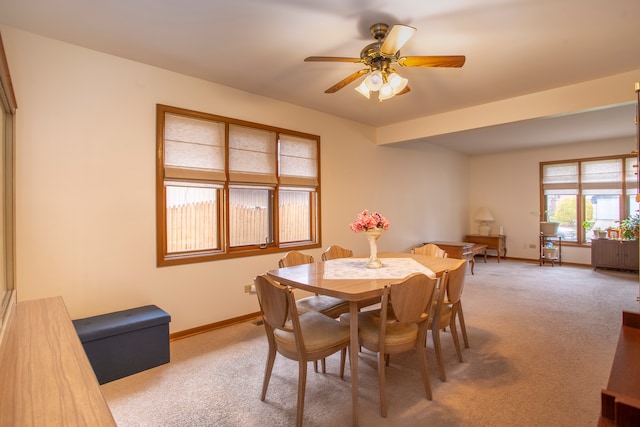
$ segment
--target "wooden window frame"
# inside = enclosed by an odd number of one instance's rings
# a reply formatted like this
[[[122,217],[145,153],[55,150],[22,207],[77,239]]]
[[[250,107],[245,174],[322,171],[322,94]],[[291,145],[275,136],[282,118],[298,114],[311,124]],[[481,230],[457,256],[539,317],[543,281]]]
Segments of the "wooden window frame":
[[[585,217],[584,207],[584,196],[582,182],[582,163],[603,160],[612,160],[619,159],[622,163],[622,173],[621,192],[619,204],[619,211],[622,220],[625,216],[629,209],[627,201],[626,158],[636,158],[635,154],[620,154],[622,155],[603,156],[599,157],[571,159],[554,161],[540,162],[539,169],[540,221],[547,221],[545,213],[547,208],[545,202],[543,169],[545,165],[576,163],[578,170],[578,178],[577,187],[567,186],[567,190],[577,191],[576,200],[576,232],[577,242],[569,241],[567,242],[563,241],[563,245],[572,246],[591,246],[585,235],[582,225]]]
[[[161,104],[156,104],[156,222],[157,266],[178,265],[260,255],[271,253],[285,252],[293,249],[302,250],[321,247],[321,210],[320,137],[316,135],[200,112]],[[292,242],[280,242],[279,206],[278,197],[280,188],[291,188],[291,183],[280,183],[280,173],[276,171],[277,183],[271,184],[271,211],[273,215],[269,224],[273,231],[272,241],[260,244],[235,247],[230,247],[229,231],[229,190],[238,184],[229,181],[229,125],[236,125],[275,132],[278,138],[280,134],[316,141],[316,179],[315,186],[300,186],[309,190],[310,200],[309,226],[311,235],[309,240]],[[217,192],[218,207],[217,220],[219,248],[169,253],[167,249],[167,220],[165,183],[170,180],[165,174],[164,139],[164,118],[166,113],[199,119],[225,123],[225,182]],[[275,152],[276,160],[276,170],[278,170],[279,150]],[[198,181],[187,179],[181,179],[186,183]]]

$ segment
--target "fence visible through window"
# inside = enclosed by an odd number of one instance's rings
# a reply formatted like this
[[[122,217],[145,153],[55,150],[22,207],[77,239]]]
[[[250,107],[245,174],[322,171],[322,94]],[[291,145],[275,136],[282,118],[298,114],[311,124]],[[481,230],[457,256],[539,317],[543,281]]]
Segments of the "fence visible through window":
[[[206,201],[167,206],[167,235],[168,253],[191,251],[218,249],[217,222],[217,210],[215,201]],[[263,244],[268,237],[265,233],[269,225],[269,209],[265,206],[257,206],[254,199],[247,203],[229,205],[229,217],[232,218],[230,232],[231,239],[230,246],[235,247],[246,245]],[[280,193],[280,242],[308,241],[311,237],[309,220],[310,208],[308,201],[308,193],[295,191],[285,191]]]

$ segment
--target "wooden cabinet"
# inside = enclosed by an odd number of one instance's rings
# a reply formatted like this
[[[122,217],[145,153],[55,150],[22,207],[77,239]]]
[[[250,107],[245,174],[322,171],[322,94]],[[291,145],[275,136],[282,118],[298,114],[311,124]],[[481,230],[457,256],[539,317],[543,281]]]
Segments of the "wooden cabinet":
[[[506,235],[485,235],[471,234],[465,236],[465,242],[470,242],[479,244],[483,245],[487,245],[487,250],[496,250],[498,258],[499,263],[501,257],[505,260],[507,251],[506,246]]]
[[[623,241],[625,240],[593,239],[591,242],[591,260],[594,270],[599,267],[604,268],[620,269],[625,270],[633,270],[637,271],[639,267],[639,245],[637,240]]]
[[[598,425],[602,427],[615,426],[640,426],[640,314],[631,312],[623,311],[623,320],[607,387],[601,393],[601,414]]]

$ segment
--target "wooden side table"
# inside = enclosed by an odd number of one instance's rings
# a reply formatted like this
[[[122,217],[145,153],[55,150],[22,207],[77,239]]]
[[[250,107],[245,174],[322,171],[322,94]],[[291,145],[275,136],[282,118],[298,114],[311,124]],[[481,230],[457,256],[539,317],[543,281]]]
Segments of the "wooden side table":
[[[471,255],[474,260],[476,254],[477,255],[483,255],[485,264],[487,261],[487,245],[481,244],[473,244],[472,249],[472,253]]]
[[[474,255],[473,249],[475,245],[469,242],[454,242],[432,241],[433,242],[422,243],[425,244],[429,243],[436,245],[442,249],[447,252],[448,257],[452,258],[461,259],[467,259],[471,267],[471,273],[474,274],[474,268],[475,264]]]
[[[506,235],[486,235],[470,234],[465,236],[465,241],[468,242],[485,245],[487,246],[486,250],[495,250],[497,253],[498,261],[499,263],[501,258],[506,259],[507,248],[506,247]]]

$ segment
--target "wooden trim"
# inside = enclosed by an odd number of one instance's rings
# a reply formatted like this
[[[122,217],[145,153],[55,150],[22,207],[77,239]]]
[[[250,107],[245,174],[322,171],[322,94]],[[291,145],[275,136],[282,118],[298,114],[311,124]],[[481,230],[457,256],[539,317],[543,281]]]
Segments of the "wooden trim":
[[[5,331],[16,302],[15,277],[16,272],[15,255],[15,127],[17,103],[10,75],[6,54],[2,40],[0,35],[0,112],[4,117],[4,126],[0,135],[0,148],[3,154],[3,162],[0,166],[0,173],[4,182],[3,187],[4,211],[0,213],[1,225],[4,231],[4,240],[0,243],[4,248],[5,257],[0,262],[4,263],[5,273],[1,279],[4,286],[3,291],[0,295],[0,345],[1,347]]]
[[[174,341],[219,329],[257,319],[261,317],[260,312],[256,312],[210,324],[174,333],[170,334],[170,341]]]
[[[1,35],[0,36],[0,82],[2,86],[2,91],[6,97],[9,109],[12,115],[15,114],[17,107],[17,102],[14,91],[12,81],[10,75],[8,63]]]
[[[623,323],[620,329],[619,337],[607,387],[601,392],[601,416],[599,422],[600,426],[610,425],[623,426],[639,425],[640,419],[640,329],[640,314],[623,311]]]
[[[321,136],[210,114],[156,103],[156,265],[160,267],[262,255],[270,253],[285,252],[294,248],[301,250],[318,248],[322,247],[321,234],[321,158]],[[309,241],[279,242],[279,203],[272,204],[271,208],[273,215],[272,224],[274,233],[273,240],[266,247],[260,244],[237,247],[230,247],[229,230],[228,224],[229,218],[229,190],[232,178],[238,179],[243,183],[258,183],[273,184],[276,195],[272,200],[277,202],[277,193],[280,186],[287,186],[278,184],[277,177],[261,177],[257,179],[258,175],[239,174],[229,170],[229,149],[228,145],[230,125],[238,125],[306,139],[316,142],[317,179],[305,181],[305,186],[311,183],[315,194],[311,206],[310,219],[311,235]],[[165,178],[170,178],[175,169],[165,167],[164,150],[164,118],[166,113],[225,123],[225,152],[226,164],[224,173],[227,181],[224,187],[219,193],[218,235],[220,240],[216,249],[210,249],[169,253],[167,248],[166,211],[166,195],[164,190]],[[188,176],[179,175],[182,182],[187,182]],[[278,166],[278,155],[275,151],[276,167]],[[290,177],[285,177],[285,182],[289,182]]]

